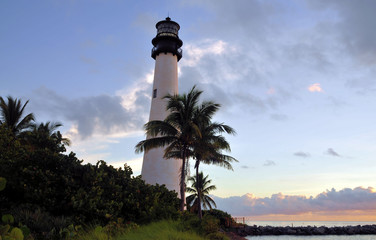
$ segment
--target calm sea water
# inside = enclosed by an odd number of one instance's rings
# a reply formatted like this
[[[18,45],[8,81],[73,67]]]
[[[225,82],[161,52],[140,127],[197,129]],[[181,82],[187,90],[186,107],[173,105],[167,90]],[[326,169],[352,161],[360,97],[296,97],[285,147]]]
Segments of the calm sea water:
[[[376,240],[376,235],[356,235],[346,236],[329,235],[325,236],[249,236],[245,238],[252,240],[301,240],[299,239],[306,240]],[[295,226],[293,227],[300,226],[325,226],[327,227],[344,226],[371,225],[376,224],[376,222],[319,222],[321,221],[308,222],[288,221],[284,222],[260,221],[245,221],[246,224],[252,226],[252,225],[263,226]]]
[[[376,235],[360,235],[342,236],[330,235],[328,236],[264,236],[246,237],[247,239],[252,240],[301,240],[299,239],[306,240],[374,240],[376,239]]]
[[[349,226],[366,225],[371,225],[376,224],[376,222],[365,222],[337,221],[247,221],[246,219],[245,224],[251,226],[255,225],[260,226],[278,226],[282,227],[289,226],[297,227],[302,226],[313,226],[320,227],[318,226],[335,227]],[[238,222],[243,222],[239,220],[238,218]]]

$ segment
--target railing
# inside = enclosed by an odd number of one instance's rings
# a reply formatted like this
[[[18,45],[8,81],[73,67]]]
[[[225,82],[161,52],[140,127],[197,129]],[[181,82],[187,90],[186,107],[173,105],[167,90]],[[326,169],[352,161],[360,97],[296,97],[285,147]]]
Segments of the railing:
[[[245,217],[233,217],[233,218],[236,223],[240,223],[245,224]]]
[[[225,221],[225,226],[228,227],[235,228],[233,227],[238,228],[240,227],[241,228],[245,226],[245,217],[233,217],[231,218],[226,218]]]
[[[151,51],[151,55],[154,59],[160,52],[165,52],[164,50],[158,50],[157,47],[153,47]],[[180,60],[182,56],[183,52],[184,51],[180,48],[176,49],[175,48],[175,52],[167,51],[168,52],[170,52],[175,55],[176,54],[178,58],[178,60]]]

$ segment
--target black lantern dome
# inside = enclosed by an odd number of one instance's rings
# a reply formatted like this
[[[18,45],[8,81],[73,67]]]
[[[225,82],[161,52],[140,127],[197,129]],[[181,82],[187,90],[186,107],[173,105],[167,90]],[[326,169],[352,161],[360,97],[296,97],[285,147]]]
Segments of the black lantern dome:
[[[164,20],[156,23],[157,33],[156,37],[152,39],[152,43],[154,47],[153,46],[151,57],[156,60],[156,56],[161,53],[171,53],[177,56],[178,62],[182,57],[182,49],[180,48],[183,44],[182,40],[178,36],[178,32],[180,28],[179,24],[173,21],[168,17]]]

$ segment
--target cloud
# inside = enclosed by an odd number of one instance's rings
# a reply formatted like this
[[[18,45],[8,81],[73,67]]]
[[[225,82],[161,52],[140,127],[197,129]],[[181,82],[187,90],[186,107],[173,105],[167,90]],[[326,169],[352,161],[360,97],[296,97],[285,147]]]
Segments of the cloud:
[[[323,92],[323,90],[320,85],[320,83],[316,83],[311,85],[307,88],[309,90],[307,91],[314,92]]]
[[[295,156],[306,158],[310,157],[311,155],[309,153],[300,151],[299,152],[295,152],[294,155]]]
[[[312,10],[329,14],[325,19],[322,19],[320,25],[325,27],[325,34],[333,37],[333,42],[337,45],[332,47],[337,49],[343,52],[342,57],[337,59],[339,64],[344,63],[343,59],[351,64],[342,67],[340,71],[346,70],[348,68],[353,70],[347,71],[345,85],[352,89],[360,89],[364,92],[375,91],[376,83],[373,79],[376,71],[376,41],[376,29],[373,24],[376,20],[376,2],[372,0],[355,1],[347,0],[342,1],[326,0],[307,0]],[[357,70],[354,75],[355,69]]]
[[[147,121],[147,118],[149,109],[147,109],[150,104],[150,98],[149,94],[150,83],[145,83],[143,87],[135,86],[125,90],[118,91],[116,95],[107,95],[103,94],[99,95],[72,99],[59,95],[55,92],[46,88],[40,88],[34,91],[34,96],[30,105],[35,109],[37,114],[54,116],[53,118],[65,119],[64,121],[66,126],[70,125],[70,129],[68,133],[69,137],[77,140],[86,139],[94,135],[121,137],[137,132],[141,132],[143,124]]]
[[[286,121],[288,118],[288,116],[283,114],[271,114],[270,117],[272,120],[279,121]]]
[[[337,16],[331,21],[333,22],[332,29],[338,36],[345,45],[348,51],[359,60],[362,64],[369,65],[376,65],[376,47],[374,43],[376,42],[376,30],[373,23],[376,21],[376,15],[374,14],[376,10],[376,2],[372,0],[356,1],[346,0],[342,1],[326,0],[315,1],[309,0],[310,6],[317,10],[323,11],[324,10],[332,12],[332,16]]]
[[[268,160],[262,165],[267,167],[270,166],[275,166],[276,164],[274,161]]]
[[[311,85],[313,81],[327,77],[327,73],[333,71],[337,66],[338,62],[337,55],[345,53],[332,46],[336,35],[324,33],[320,26],[323,17],[321,12],[312,11],[306,5],[287,2],[270,3],[250,0],[252,1],[241,1],[235,5],[225,1],[211,2],[191,1],[185,4],[197,5],[202,9],[206,9],[210,16],[209,20],[200,23],[201,28],[194,30],[205,29],[197,34],[202,40],[186,41],[184,47],[184,56],[180,63],[181,74],[180,79],[180,90],[187,91],[192,84],[197,84],[211,99],[221,97],[220,102],[225,108],[232,109],[238,108],[253,114],[268,114],[289,104],[293,100],[300,99],[302,94],[300,90],[310,85],[310,91],[319,92],[324,91],[318,83]],[[301,23],[291,16],[296,16],[297,12],[302,13],[312,14],[312,19],[306,19]],[[276,118],[272,117],[273,120],[283,120]]]
[[[110,163],[108,164],[111,165],[116,168],[124,168],[124,164],[126,164],[131,167],[132,170],[134,174],[140,174],[141,172],[143,159],[142,157],[140,158],[128,160],[124,160]]]
[[[272,95],[274,94],[276,90],[274,88],[270,88],[267,90],[267,94]]]
[[[337,191],[334,189],[325,191],[315,197],[311,197],[291,195],[285,195],[281,193],[275,194],[270,197],[258,198],[251,194],[247,194],[242,196],[237,196],[225,198],[215,197],[214,198],[218,208],[227,212],[235,216],[255,216],[275,214],[293,215],[314,212],[323,212],[354,211],[372,211],[376,210],[376,189],[371,187],[367,188],[358,187],[353,189],[347,188]]]
[[[270,60],[263,51],[262,47],[250,50],[244,48],[243,44],[235,45],[219,39],[206,39],[201,41],[187,42],[184,51],[186,54],[180,63],[179,88],[179,92],[187,92],[194,84],[198,85],[199,89],[204,90],[206,99],[220,99],[220,103],[225,109],[236,108],[240,108],[252,113],[264,113],[277,108],[291,98],[290,90],[286,90],[286,87],[281,85],[281,83],[273,84],[273,89],[269,85],[270,80],[265,75],[269,70]],[[252,54],[245,53],[252,50]]]
[[[328,148],[326,152],[324,152],[328,155],[330,155],[336,157],[341,157],[341,155],[339,154],[331,148]]]

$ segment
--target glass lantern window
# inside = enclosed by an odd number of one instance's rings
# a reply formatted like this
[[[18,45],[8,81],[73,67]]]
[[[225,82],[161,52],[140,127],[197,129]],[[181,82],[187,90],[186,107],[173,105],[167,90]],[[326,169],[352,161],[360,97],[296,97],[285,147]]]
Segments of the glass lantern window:
[[[171,33],[177,36],[178,34],[178,27],[172,24],[164,23],[163,23],[159,25],[158,28],[157,34],[161,34],[165,35],[162,33],[168,33],[172,34]]]

